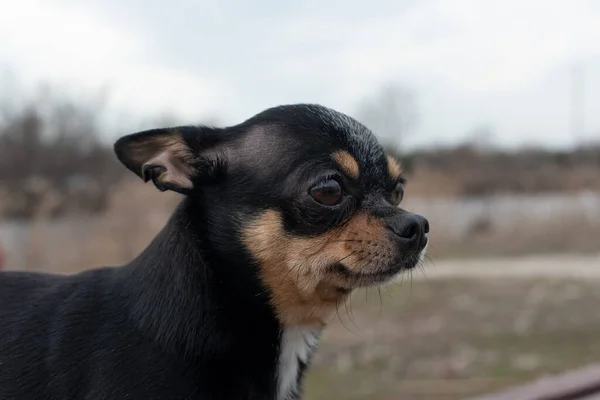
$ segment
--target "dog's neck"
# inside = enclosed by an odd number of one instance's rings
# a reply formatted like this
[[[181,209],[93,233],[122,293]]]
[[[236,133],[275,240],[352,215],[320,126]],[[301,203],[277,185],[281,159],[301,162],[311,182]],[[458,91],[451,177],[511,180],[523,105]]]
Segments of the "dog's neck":
[[[168,351],[186,355],[192,362],[200,356],[204,360],[219,360],[220,365],[236,365],[241,357],[248,360],[248,366],[238,365],[239,371],[226,371],[250,377],[249,382],[260,385],[259,392],[277,393],[277,398],[282,399],[299,391],[305,369],[310,362],[323,326],[283,326],[279,321],[269,301],[270,295],[259,283],[258,276],[241,253],[222,257],[201,225],[206,222],[204,216],[196,214],[190,202],[183,200],[163,229],[143,252],[122,271],[130,274],[131,314],[141,330]],[[265,378],[265,370],[274,372],[270,378]],[[236,354],[228,364],[228,354]]]
[[[251,343],[255,348],[270,347],[272,342],[269,336],[278,334],[279,326],[269,305],[267,293],[256,293],[256,283],[252,272],[247,266],[243,268],[237,263],[227,262],[213,252],[201,226],[202,221],[192,208],[191,202],[184,198],[162,230],[144,251],[123,270],[131,275],[131,314],[143,331],[154,338],[167,348],[193,355],[200,347],[204,351],[216,334],[221,336],[220,342],[230,340],[235,343],[232,348]]]

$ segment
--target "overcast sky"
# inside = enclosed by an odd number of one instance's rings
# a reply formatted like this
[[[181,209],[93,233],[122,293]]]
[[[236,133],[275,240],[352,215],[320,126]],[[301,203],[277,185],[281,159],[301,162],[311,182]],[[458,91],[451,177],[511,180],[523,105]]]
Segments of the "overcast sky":
[[[496,142],[504,146],[533,145],[561,146],[572,144],[571,119],[572,68],[576,65],[583,67],[585,138],[600,137],[600,0],[374,0],[366,1],[268,0],[164,0],[22,0],[0,2],[0,68],[13,73],[25,89],[31,89],[41,82],[67,84],[71,90],[93,92],[108,85],[112,107],[140,118],[150,118],[167,113],[175,115],[180,123],[197,123],[208,117],[216,116],[225,123],[236,123],[267,107],[283,103],[318,102],[354,116],[359,100],[374,93],[384,82],[395,81],[416,92],[420,122],[407,139],[407,146],[462,141],[472,129],[486,124],[494,129]],[[124,132],[106,132],[111,137]]]

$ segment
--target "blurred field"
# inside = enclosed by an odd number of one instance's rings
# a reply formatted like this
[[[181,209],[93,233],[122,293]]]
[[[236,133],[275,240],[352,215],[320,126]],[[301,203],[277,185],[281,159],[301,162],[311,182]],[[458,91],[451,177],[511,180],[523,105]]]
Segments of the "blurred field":
[[[405,281],[381,290],[381,298],[376,290],[357,292],[348,306],[339,308],[340,317],[327,331],[308,378],[307,399],[313,400],[339,398],[381,400],[402,399],[411,400],[458,399],[523,382],[545,374],[563,371],[600,360],[600,314],[596,312],[600,299],[600,280],[588,280],[531,278],[527,279],[506,277],[490,279],[452,279]]]
[[[477,197],[417,197],[408,192],[403,208],[428,216],[431,226],[431,243],[429,254],[433,260],[452,258],[490,257],[550,253],[586,253],[598,251],[600,239],[600,193],[594,192]],[[59,218],[51,218],[44,213],[44,203],[35,216],[31,221],[0,219],[0,241],[7,250],[7,268],[69,272],[101,265],[116,265],[126,262],[139,252],[161,228],[179,199],[178,195],[158,192],[153,186],[132,178],[126,179],[109,193],[107,209],[95,215],[67,214]],[[51,206],[52,198],[46,201]]]

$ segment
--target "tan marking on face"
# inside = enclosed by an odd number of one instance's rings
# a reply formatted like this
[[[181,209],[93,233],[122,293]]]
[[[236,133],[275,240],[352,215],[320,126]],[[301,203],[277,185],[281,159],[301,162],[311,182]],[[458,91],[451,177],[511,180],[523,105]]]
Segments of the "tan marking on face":
[[[348,292],[340,292],[338,288],[353,289],[362,285],[358,282],[350,281],[345,277],[330,271],[331,265],[341,261],[351,272],[370,273],[391,263],[391,256],[396,250],[388,235],[385,227],[381,221],[362,213],[357,214],[341,226],[335,228],[320,236],[308,238],[294,236],[284,231],[281,216],[277,211],[268,210],[249,224],[243,232],[243,241],[259,265],[260,277],[271,293],[271,302],[282,324],[287,325],[311,325],[322,326],[335,310],[337,304],[341,304],[348,297]]]
[[[387,156],[388,171],[390,176],[393,178],[391,179],[397,180],[400,176],[402,172],[402,167],[399,161],[395,158],[391,156]]]
[[[348,152],[343,150],[339,150],[332,154],[332,157],[342,170],[349,176],[354,179],[358,178],[360,173],[358,163],[356,159]]]

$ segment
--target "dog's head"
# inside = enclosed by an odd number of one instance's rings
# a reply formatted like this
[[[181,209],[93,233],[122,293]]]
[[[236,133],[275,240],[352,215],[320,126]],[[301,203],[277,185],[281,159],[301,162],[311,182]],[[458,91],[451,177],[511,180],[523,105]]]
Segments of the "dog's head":
[[[215,251],[225,259],[239,255],[240,247],[256,268],[257,275],[269,293],[276,313],[284,324],[320,324],[331,309],[355,288],[386,283],[404,270],[412,269],[422,260],[428,240],[429,223],[421,216],[407,212],[399,207],[404,194],[404,182],[400,162],[387,155],[372,133],[357,121],[333,110],[314,105],[289,105],[269,109],[238,125],[226,128],[186,127],[150,130],[123,137],[114,144],[117,156],[127,167],[146,181],[151,180],[161,190],[173,190],[184,194],[201,209],[202,222]]]

